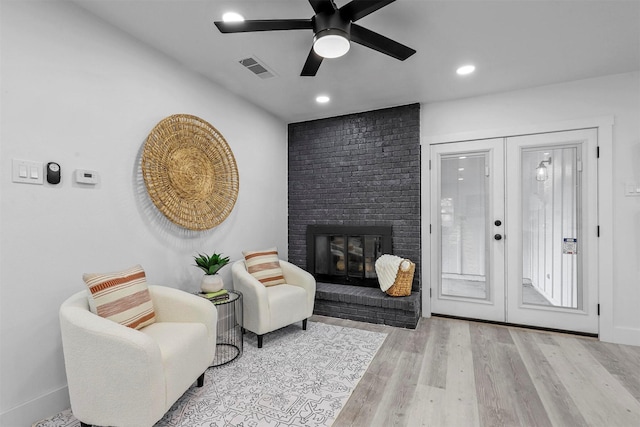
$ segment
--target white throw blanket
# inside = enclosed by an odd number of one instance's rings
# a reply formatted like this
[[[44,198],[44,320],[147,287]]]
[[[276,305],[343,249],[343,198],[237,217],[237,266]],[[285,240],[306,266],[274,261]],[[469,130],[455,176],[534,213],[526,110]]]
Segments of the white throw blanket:
[[[410,261],[394,255],[383,254],[377,259],[375,264],[375,268],[381,290],[385,292],[394,284],[399,268],[406,272],[409,269],[411,265]]]

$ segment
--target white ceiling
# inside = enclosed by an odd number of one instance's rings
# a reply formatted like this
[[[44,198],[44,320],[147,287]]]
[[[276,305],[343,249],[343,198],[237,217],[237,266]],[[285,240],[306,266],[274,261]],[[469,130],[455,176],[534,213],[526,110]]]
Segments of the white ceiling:
[[[213,24],[226,11],[234,10],[251,19],[310,18],[314,12],[306,0],[75,0],[80,6],[242,97],[288,122],[295,122],[418,102],[431,102],[456,99],[631,71],[640,70],[640,0],[615,1],[575,0],[441,0],[399,0],[358,21],[360,25],[416,49],[417,53],[403,62],[353,43],[350,52],[342,58],[323,61],[316,77],[301,77],[300,73],[312,43],[313,31],[307,30],[221,34]],[[239,60],[251,56],[259,58],[277,75],[274,79],[261,79],[240,65]],[[478,67],[473,75],[462,78],[455,74],[456,67],[471,62]],[[322,93],[331,96],[330,104],[320,105],[315,102],[315,96]],[[336,0],[338,8],[348,0]]]

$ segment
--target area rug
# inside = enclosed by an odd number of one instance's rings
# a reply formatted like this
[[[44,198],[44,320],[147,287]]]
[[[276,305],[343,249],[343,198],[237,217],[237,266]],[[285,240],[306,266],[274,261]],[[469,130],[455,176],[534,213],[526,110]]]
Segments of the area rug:
[[[192,386],[154,427],[240,426],[271,427],[330,426],[337,416],[368,367],[385,338],[386,334],[309,321],[307,331],[303,331],[298,323],[264,336],[264,347],[258,350],[256,334],[249,333],[244,336],[244,351],[242,356],[227,365],[209,369],[206,374],[204,388]],[[81,424],[73,416],[70,409],[32,425],[35,427],[76,427]]]

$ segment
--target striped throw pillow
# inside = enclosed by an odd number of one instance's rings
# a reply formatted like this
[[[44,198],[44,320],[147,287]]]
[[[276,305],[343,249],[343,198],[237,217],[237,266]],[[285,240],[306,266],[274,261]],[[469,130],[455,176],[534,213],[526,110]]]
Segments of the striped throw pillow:
[[[95,307],[95,312],[100,316],[135,329],[139,329],[155,322],[156,318],[152,301],[147,285],[145,272],[139,264],[121,272],[84,274],[83,278],[89,289],[90,306]]]
[[[279,261],[277,248],[269,248],[269,249],[258,251],[243,251],[246,266],[249,273],[251,274],[265,286],[272,286],[286,283],[285,282],[283,274]]]

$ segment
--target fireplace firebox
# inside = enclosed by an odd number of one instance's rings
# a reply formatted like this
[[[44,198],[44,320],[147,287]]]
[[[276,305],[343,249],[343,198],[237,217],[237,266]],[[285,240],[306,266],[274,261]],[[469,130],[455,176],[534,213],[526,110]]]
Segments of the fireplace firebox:
[[[317,280],[330,283],[374,287],[379,287],[375,267],[375,261],[383,254],[392,254],[392,226],[314,225],[307,225],[307,267]]]

